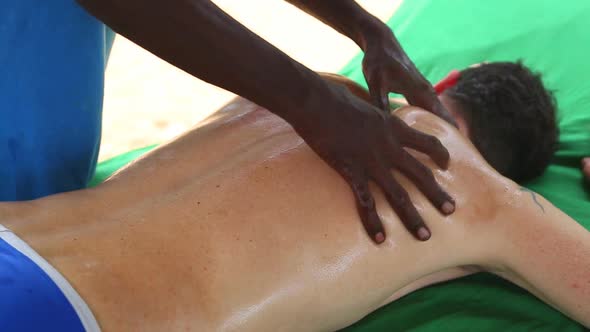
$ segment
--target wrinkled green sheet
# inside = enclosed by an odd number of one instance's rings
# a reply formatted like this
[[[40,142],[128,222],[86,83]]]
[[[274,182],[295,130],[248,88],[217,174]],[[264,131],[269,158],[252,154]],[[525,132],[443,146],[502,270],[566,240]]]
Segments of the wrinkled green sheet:
[[[525,64],[543,73],[546,85],[556,91],[559,107],[560,147],[554,163],[541,178],[525,185],[541,194],[587,228],[590,228],[590,195],[582,185],[582,177],[578,167],[581,157],[590,155],[590,0],[500,0],[490,1],[468,0],[406,0],[388,22],[412,59],[429,80],[436,82],[452,69],[460,69],[482,61],[501,61],[523,59]],[[518,287],[489,274],[479,274],[417,291],[373,313],[361,321],[345,330],[358,332],[387,331],[585,331],[582,327]],[[132,151],[99,164],[92,186],[98,184],[119,168],[151,149],[154,146]],[[365,86],[360,64],[360,53],[340,72]]]

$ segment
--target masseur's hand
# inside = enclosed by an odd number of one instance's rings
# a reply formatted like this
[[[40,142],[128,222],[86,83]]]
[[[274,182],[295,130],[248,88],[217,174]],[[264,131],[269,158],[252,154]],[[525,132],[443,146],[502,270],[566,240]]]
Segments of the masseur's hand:
[[[409,103],[430,111],[449,122],[456,125],[454,120],[440,102],[431,84],[423,77],[403,50],[390,28],[378,19],[366,11],[353,0],[324,0],[320,1],[308,0],[286,0],[289,2],[321,20],[343,34],[349,37],[364,51],[363,70],[375,106],[387,112],[389,111],[388,93],[393,92],[403,94]]]
[[[352,189],[360,217],[367,232],[375,242],[380,243],[385,239],[384,229],[375,207],[375,202],[368,186],[369,181],[376,183],[383,191],[388,201],[408,230],[418,239],[427,240],[430,236],[430,231],[413,205],[407,193],[392,175],[391,169],[395,168],[412,180],[434,205],[446,214],[454,212],[454,203],[451,197],[439,186],[430,170],[405,151],[404,146],[420,151],[428,155],[442,168],[446,168],[449,160],[448,152],[438,139],[415,130],[396,117],[380,111],[349,93],[346,89],[327,82],[328,93],[319,93],[310,106],[316,110],[312,118],[308,116],[292,123],[297,131],[316,152],[329,164],[344,177]]]
[[[454,119],[443,106],[439,100],[431,84],[421,74],[403,50],[390,29],[381,23],[379,28],[374,28],[372,33],[365,35],[363,47],[365,52],[363,60],[363,70],[373,102],[377,107],[387,112],[389,111],[389,105],[388,92],[403,94],[409,104],[420,107],[426,110],[430,111],[454,125]]]

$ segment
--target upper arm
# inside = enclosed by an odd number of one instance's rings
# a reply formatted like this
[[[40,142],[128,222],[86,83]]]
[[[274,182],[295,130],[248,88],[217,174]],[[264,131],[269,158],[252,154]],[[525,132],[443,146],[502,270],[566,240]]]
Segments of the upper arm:
[[[505,269],[499,270],[497,274],[525,288],[544,301],[587,327],[590,327],[590,233],[576,222],[539,195],[523,192],[522,197],[522,206],[515,210],[511,221],[514,225],[503,225],[503,231],[506,237],[506,242],[500,254],[506,264]]]

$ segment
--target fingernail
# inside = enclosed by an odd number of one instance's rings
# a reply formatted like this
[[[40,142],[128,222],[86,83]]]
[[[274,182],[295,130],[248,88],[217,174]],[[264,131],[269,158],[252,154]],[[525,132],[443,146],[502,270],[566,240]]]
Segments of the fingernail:
[[[444,202],[441,208],[443,213],[446,214],[450,214],[454,212],[455,208],[454,204],[450,203],[452,202],[445,201],[447,202]]]
[[[375,240],[378,244],[382,243],[385,239],[384,233],[380,232],[375,235]]]
[[[418,231],[417,233],[418,237],[421,241],[425,241],[429,239],[431,235],[429,231],[424,227],[421,227]]]

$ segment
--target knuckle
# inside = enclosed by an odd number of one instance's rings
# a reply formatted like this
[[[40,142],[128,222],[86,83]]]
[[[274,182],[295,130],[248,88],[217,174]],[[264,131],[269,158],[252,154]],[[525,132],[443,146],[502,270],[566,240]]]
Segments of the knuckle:
[[[364,191],[363,191],[359,193],[359,199],[362,205],[366,207],[370,207],[374,204],[372,204],[373,201],[371,196],[368,192]]]
[[[370,208],[375,205],[374,204],[373,198],[371,194],[367,185],[361,183],[356,182],[352,183],[352,188],[355,194],[357,200],[360,206],[364,208]]]
[[[439,139],[434,136],[430,135],[425,135],[425,137],[424,139],[426,144],[427,144],[430,146],[437,148],[443,147],[442,144]]]
[[[390,200],[396,205],[400,208],[406,209],[411,203],[410,199],[408,195],[405,191],[401,191],[393,187],[396,187],[391,185],[388,191],[389,191]]]
[[[425,179],[427,181],[430,183],[438,186],[438,184],[436,182],[433,172],[427,167],[422,164],[419,165],[421,165],[420,167],[422,170],[422,175]]]

